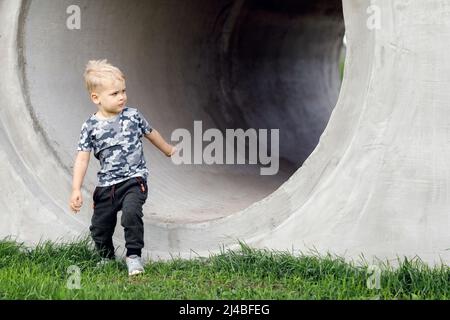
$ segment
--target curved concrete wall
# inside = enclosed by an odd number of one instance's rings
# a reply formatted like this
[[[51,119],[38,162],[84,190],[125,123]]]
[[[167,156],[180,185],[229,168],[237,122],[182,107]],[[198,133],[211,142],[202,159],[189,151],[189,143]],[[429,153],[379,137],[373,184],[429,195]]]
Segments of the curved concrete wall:
[[[85,233],[89,224],[97,163],[92,161],[84,185],[85,206],[77,217],[68,211],[72,167],[80,126],[95,110],[84,89],[81,74],[88,59],[107,58],[126,73],[129,105],[137,107],[167,139],[175,128],[192,129],[194,120],[202,120],[204,128],[280,128],[280,173],[274,176],[261,176],[255,165],[223,166],[175,166],[148,144],[144,147],[151,173],[149,200],[145,206],[146,248],[151,257],[205,255],[225,245],[234,248],[237,238],[257,247],[296,250],[317,249],[356,258],[362,253],[368,258],[390,258],[419,255],[425,262],[448,261],[450,246],[446,157],[447,136],[444,84],[447,80],[444,37],[447,25],[432,21],[420,22],[440,12],[446,1],[416,1],[375,4],[381,15],[380,29],[371,30],[367,26],[369,1],[328,1],[258,1],[244,0],[190,1],[182,4],[178,1],[25,1],[1,0],[0,5],[0,62],[5,71],[0,87],[2,117],[0,123],[1,166],[0,171],[1,236],[12,235],[31,243],[44,239],[68,238]],[[348,45],[344,80],[336,106],[340,83],[337,67],[344,29],[343,12]],[[66,29],[66,8],[74,3],[81,8],[81,30]],[[121,245],[122,232],[118,226],[115,241]]]

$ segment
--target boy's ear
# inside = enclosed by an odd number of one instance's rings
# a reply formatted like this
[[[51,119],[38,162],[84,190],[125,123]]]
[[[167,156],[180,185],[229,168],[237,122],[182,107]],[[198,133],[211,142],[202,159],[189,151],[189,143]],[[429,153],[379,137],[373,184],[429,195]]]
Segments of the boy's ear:
[[[92,101],[96,104],[99,104],[100,100],[99,102],[99,98],[97,94],[98,93],[92,92],[90,96]]]

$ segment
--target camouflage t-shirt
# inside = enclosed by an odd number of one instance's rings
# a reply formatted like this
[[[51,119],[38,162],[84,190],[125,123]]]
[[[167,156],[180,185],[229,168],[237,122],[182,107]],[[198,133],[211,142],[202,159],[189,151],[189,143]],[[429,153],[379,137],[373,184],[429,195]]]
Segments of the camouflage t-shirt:
[[[77,151],[93,151],[96,158],[100,160],[101,170],[97,173],[98,181],[98,186],[108,186],[119,183],[132,177],[142,177],[147,180],[148,174],[141,141],[142,136],[152,131],[152,127],[137,109],[124,106],[121,113],[109,119],[100,119],[94,113],[82,126]]]

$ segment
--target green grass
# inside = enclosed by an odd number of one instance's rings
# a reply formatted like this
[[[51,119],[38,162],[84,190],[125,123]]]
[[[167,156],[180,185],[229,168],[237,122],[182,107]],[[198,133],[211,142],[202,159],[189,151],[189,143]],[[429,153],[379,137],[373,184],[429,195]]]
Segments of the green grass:
[[[296,257],[287,252],[252,249],[241,243],[241,251],[226,251],[208,258],[199,258],[191,260],[174,259],[164,262],[151,261],[146,264],[146,274],[129,279],[124,262],[114,262],[102,268],[95,267],[99,259],[88,239],[66,244],[57,244],[45,241],[31,250],[22,244],[8,240],[0,241],[0,299],[201,299],[450,299],[450,268],[443,265],[431,268],[417,260],[409,261],[404,259],[396,269],[386,266],[382,268],[380,289],[369,289],[367,285],[369,274],[366,266],[349,264],[339,257],[311,255]],[[76,265],[81,271],[81,289],[70,289],[66,286],[72,275],[66,271],[71,265]]]

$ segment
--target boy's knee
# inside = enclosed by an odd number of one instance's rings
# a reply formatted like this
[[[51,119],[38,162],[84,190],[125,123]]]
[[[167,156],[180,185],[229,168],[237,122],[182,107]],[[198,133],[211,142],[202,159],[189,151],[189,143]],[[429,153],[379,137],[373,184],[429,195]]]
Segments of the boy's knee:
[[[128,224],[141,223],[143,216],[143,207],[145,200],[144,196],[139,194],[141,191],[134,190],[128,194],[123,202],[122,207],[122,224]]]
[[[121,222],[122,226],[127,227],[139,227],[143,226],[143,213],[142,208],[136,207],[132,208],[132,207],[125,210],[123,210],[122,213]]]

